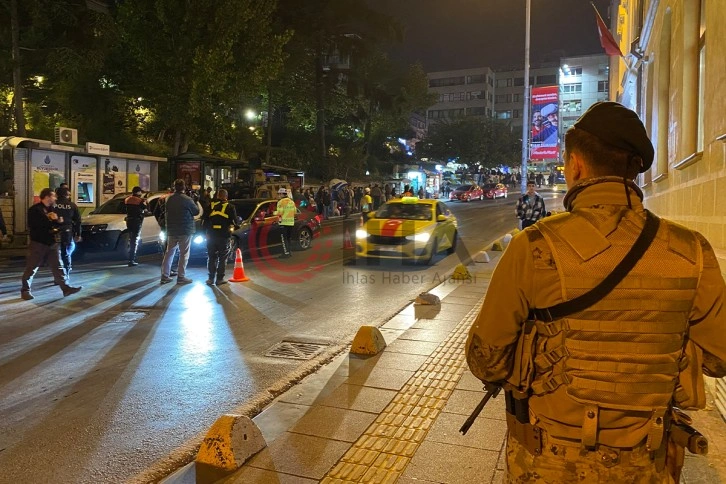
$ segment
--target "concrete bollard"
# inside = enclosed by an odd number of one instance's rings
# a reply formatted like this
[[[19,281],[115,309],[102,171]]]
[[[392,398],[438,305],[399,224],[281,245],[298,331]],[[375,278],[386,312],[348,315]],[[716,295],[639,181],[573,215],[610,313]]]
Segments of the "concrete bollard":
[[[244,416],[227,414],[222,416],[215,422],[207,433],[202,443],[195,459],[196,476],[196,483],[212,483],[235,471],[240,467],[251,457],[266,447],[266,443],[259,428],[252,420]]]
[[[386,342],[378,328],[364,325],[360,327],[351,345],[350,353],[360,355],[375,355],[382,351],[386,346]]]
[[[503,251],[504,249],[502,242],[499,240],[495,242],[494,242],[492,246],[491,251]]]
[[[475,255],[474,262],[477,263],[488,263],[490,262],[490,258],[487,252],[485,251],[481,251],[476,257]]]
[[[437,305],[441,304],[440,298],[436,295],[425,292],[419,294],[415,300],[413,304],[422,305]]]
[[[467,280],[471,279],[471,275],[466,267],[462,264],[458,264],[455,269],[451,277],[451,280]]]
[[[511,241],[512,239],[512,235],[510,234],[506,234],[502,237],[501,241],[504,248],[506,248]]]

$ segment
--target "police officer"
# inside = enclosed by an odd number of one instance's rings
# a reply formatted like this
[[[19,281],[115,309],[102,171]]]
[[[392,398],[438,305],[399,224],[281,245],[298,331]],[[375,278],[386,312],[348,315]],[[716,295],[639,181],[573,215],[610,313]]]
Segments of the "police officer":
[[[633,179],[650,168],[655,154],[642,122],[634,112],[613,101],[594,104],[565,134],[565,176],[569,189],[563,202],[568,212],[542,220],[513,238],[494,272],[481,311],[471,327],[466,345],[467,362],[473,374],[484,382],[504,386],[507,412],[507,482],[678,482],[677,440],[671,438],[678,413],[672,406],[704,408],[702,372],[715,377],[726,376],[726,288],[713,250],[703,235],[648,213],[642,205],[643,194]],[[646,227],[655,237],[630,270],[619,271],[623,278],[611,291],[573,312],[571,302],[569,316],[552,317],[553,306],[593,291],[619,265]]]
[[[297,211],[296,205],[292,199],[288,197],[288,193],[286,187],[281,187],[278,192],[280,199],[277,204],[275,213],[279,218],[279,223],[282,229],[281,238],[283,253],[279,258],[288,258],[292,256],[291,251],[291,241],[295,223],[295,219]]]
[[[143,191],[138,185],[132,188],[132,194],[124,200],[126,211],[126,225],[128,230],[129,240],[128,263],[129,268],[138,265],[136,257],[139,241],[139,237],[142,227],[145,215],[148,209],[146,202],[142,197]]]
[[[206,231],[208,259],[207,267],[209,276],[206,284],[210,286],[227,284],[225,277],[225,269],[230,249],[231,227],[237,227],[237,213],[234,205],[228,202],[228,192],[224,189],[219,189],[214,200],[204,208],[203,221]]]
[[[81,218],[79,210],[76,204],[71,201],[69,189],[65,187],[59,187],[56,192],[57,198],[54,211],[58,216],[58,225],[60,241],[59,245],[62,264],[67,279],[72,269],[72,254],[75,249],[75,243],[81,241]]]
[[[67,281],[67,276],[61,265],[59,245],[60,241],[60,230],[59,217],[55,210],[56,194],[51,188],[45,188],[40,193],[40,202],[30,207],[28,211],[28,224],[30,239],[25,270],[22,277],[21,299],[30,300],[34,299],[31,290],[32,281],[40,266],[46,258],[54,278],[54,282],[61,287],[64,297],[78,292],[83,288],[68,286]]]

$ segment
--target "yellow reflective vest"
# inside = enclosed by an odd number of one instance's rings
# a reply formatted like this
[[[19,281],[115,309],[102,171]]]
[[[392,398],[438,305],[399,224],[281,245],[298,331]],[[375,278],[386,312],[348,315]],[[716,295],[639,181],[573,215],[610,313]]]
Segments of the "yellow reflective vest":
[[[278,201],[276,210],[274,214],[280,216],[280,224],[284,226],[294,226],[295,222],[295,218],[297,211],[296,205],[292,199],[285,197]]]

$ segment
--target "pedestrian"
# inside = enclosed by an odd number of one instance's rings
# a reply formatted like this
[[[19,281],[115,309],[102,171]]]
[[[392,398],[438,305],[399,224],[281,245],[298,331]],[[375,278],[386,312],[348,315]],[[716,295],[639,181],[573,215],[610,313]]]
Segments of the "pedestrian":
[[[293,234],[297,210],[293,200],[289,198],[286,188],[280,188],[278,192],[280,199],[277,204],[275,213],[279,218],[279,224],[282,229],[281,238],[283,253],[279,258],[288,258],[292,256],[291,251],[292,234]]]
[[[206,232],[208,262],[207,260],[208,277],[206,284],[210,286],[227,284],[225,277],[225,269],[230,250],[231,228],[239,226],[235,206],[228,202],[228,192],[224,189],[218,189],[216,199],[211,201],[208,207],[204,210],[203,221]]]
[[[361,200],[361,208],[363,223],[365,224],[368,220],[371,212],[373,208],[373,200],[370,194],[371,190],[368,186],[364,190],[364,194]]]
[[[705,407],[702,372],[717,378],[726,375],[726,287],[713,249],[701,234],[657,217],[643,208],[643,195],[634,178],[650,169],[655,151],[637,114],[615,102],[599,102],[586,111],[565,135],[566,213],[543,220],[512,239],[493,273],[481,311],[470,329],[466,346],[466,359],[473,374],[485,383],[504,386],[507,413],[506,482],[609,482],[676,483],[683,460],[683,444],[671,437],[672,424],[688,421],[672,408]]]
[[[72,269],[72,255],[75,249],[75,244],[81,240],[81,216],[77,205],[71,201],[69,188],[61,187],[56,190],[57,199],[55,205],[55,212],[58,216],[58,225],[60,241],[59,246],[61,262],[67,279],[70,277],[70,273]]]
[[[516,210],[516,216],[521,220],[522,230],[534,224],[546,215],[546,211],[543,198],[535,191],[535,181],[529,181],[527,184],[527,191],[523,196],[519,198]]]
[[[160,196],[153,211],[153,214],[161,230],[160,235],[162,252],[165,253],[168,246],[168,241],[166,235],[166,200],[169,196]],[[178,256],[178,251],[174,250],[174,257],[172,261],[172,268],[169,274],[171,278],[177,276],[177,272],[175,268],[178,264],[179,257]]]
[[[194,281],[186,277],[186,267],[188,262],[191,240],[192,236],[195,232],[194,218],[199,214],[199,207],[193,199],[184,194],[186,186],[184,180],[178,178],[174,183],[175,193],[168,196],[164,204],[166,232],[166,241],[167,245],[162,264],[161,285],[172,281],[170,274],[175,250],[179,249],[179,260],[177,268],[177,284],[187,284]]]
[[[324,205],[324,187],[321,185],[317,191],[314,200],[316,204],[317,212],[319,216],[324,217],[325,206]]]
[[[424,199],[425,197],[425,192],[423,186],[420,186],[417,194],[419,199]]]
[[[39,195],[40,201],[29,208],[27,220],[29,231],[30,243],[26,260],[26,266],[22,278],[21,299],[26,300],[34,299],[31,290],[32,280],[45,259],[52,272],[55,284],[59,285],[65,297],[79,292],[82,288],[81,286],[75,287],[68,285],[68,280],[61,264],[59,244],[60,244],[60,230],[59,217],[55,210],[56,194],[51,188],[44,188]]]
[[[125,219],[128,232],[128,239],[129,243],[128,254],[128,266],[131,267],[139,265],[136,258],[140,237],[140,235],[145,215],[148,208],[145,200],[142,198],[143,192],[139,185],[132,188],[132,194],[124,200],[126,211],[126,217]]]
[[[357,212],[361,210],[361,201],[363,197],[364,193],[363,192],[363,188],[359,186],[355,188],[354,195],[354,210]]]
[[[391,185],[387,183],[384,186],[384,201],[386,201],[386,202],[390,200],[392,196],[392,192]]]
[[[324,210],[325,218],[328,219],[332,216],[331,208],[331,204],[332,200],[330,190],[324,186],[322,194],[322,201]]]
[[[372,198],[373,202],[373,210],[377,210],[380,206],[382,202],[383,193],[381,189],[377,183],[371,188],[370,194]]]

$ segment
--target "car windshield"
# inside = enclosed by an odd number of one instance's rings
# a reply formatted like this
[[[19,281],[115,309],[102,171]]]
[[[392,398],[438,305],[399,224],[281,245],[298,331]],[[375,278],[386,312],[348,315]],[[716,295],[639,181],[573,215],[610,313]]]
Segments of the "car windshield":
[[[376,218],[387,219],[423,220],[432,220],[432,214],[431,205],[425,204],[387,203],[383,205],[376,213]]]
[[[472,189],[472,185],[461,185],[455,188],[456,191],[468,191]]]
[[[126,209],[123,198],[115,198],[110,200],[103,204],[94,211],[95,214],[126,214]]]
[[[245,220],[249,219],[255,209],[259,203],[258,201],[246,201],[242,200],[233,202],[238,216]]]

